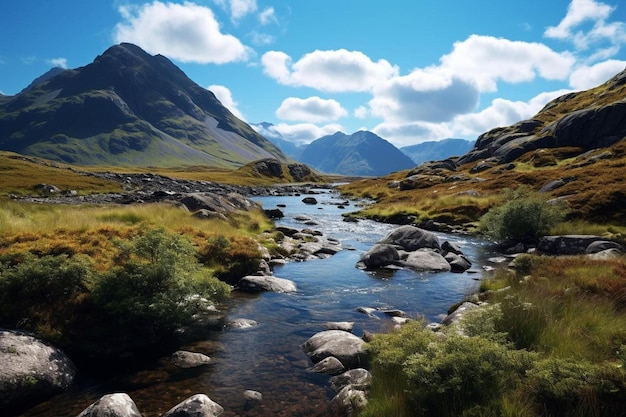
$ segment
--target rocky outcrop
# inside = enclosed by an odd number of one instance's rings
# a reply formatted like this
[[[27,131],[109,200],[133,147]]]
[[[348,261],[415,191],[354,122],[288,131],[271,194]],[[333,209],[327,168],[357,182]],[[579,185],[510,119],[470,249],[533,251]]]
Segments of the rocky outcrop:
[[[28,334],[9,330],[0,330],[0,408],[19,406],[26,401],[30,403],[46,398],[67,388],[72,384],[76,373],[76,367],[62,351],[47,344]]]
[[[256,292],[284,292],[282,293],[296,292],[297,288],[294,282],[290,280],[271,276],[257,276],[249,275],[251,276],[246,276],[239,280],[238,284],[238,288],[243,291]]]
[[[552,255],[571,255],[590,254],[609,249],[614,249],[624,253],[625,251],[623,246],[617,243],[607,240],[601,236],[587,235],[564,235],[560,236],[546,236],[541,238],[536,248],[541,252]]]
[[[564,95],[550,102],[532,119],[524,120],[510,126],[495,128],[479,136],[473,149],[459,159],[458,165],[475,162],[474,172],[511,162],[527,152],[545,148],[574,147],[584,151],[611,146],[626,137],[626,103],[623,99],[623,88],[626,75],[626,69],[604,84],[593,89]]]
[[[392,266],[408,268],[418,271],[446,272],[448,271],[463,272],[472,267],[471,261],[464,256],[460,249],[446,241],[440,245],[437,236],[432,232],[410,225],[405,225],[397,228],[384,237],[380,242],[364,253],[357,264],[357,268],[374,269]]]
[[[220,415],[224,412],[224,408],[220,405],[213,401],[207,396],[204,394],[196,394],[177,405],[161,416],[164,417],[216,417]]]
[[[125,393],[106,394],[84,410],[77,417],[141,417],[142,415],[139,411],[134,401]]]
[[[302,347],[303,350],[315,364],[328,357],[336,357],[347,369],[361,367],[367,363],[367,356],[363,340],[355,335],[341,330],[328,330],[317,333],[307,340]]]

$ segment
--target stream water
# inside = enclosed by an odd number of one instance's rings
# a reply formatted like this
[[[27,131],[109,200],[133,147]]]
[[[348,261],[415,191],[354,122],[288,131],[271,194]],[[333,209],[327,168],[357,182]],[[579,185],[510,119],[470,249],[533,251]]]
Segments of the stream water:
[[[239,318],[253,319],[260,324],[256,327],[240,330],[228,328],[208,333],[202,340],[185,345],[183,349],[203,353],[213,358],[210,364],[199,369],[183,370],[174,367],[166,356],[157,361],[133,361],[126,371],[102,378],[79,375],[76,384],[68,391],[30,409],[19,415],[23,417],[75,416],[103,395],[118,392],[126,392],[134,400],[144,417],[158,417],[181,401],[197,393],[204,393],[225,408],[224,416],[325,416],[327,404],[334,394],[328,387],[328,376],[306,371],[312,365],[299,347],[310,337],[324,328],[323,323],[330,321],[355,321],[354,334],[388,331],[394,324],[385,314],[370,316],[357,312],[358,307],[390,308],[403,310],[410,317],[424,317],[429,321],[440,321],[449,307],[477,289],[483,266],[493,254],[486,242],[465,236],[439,234],[440,243],[446,240],[457,245],[475,265],[467,273],[419,273],[400,269],[386,274],[372,274],[354,267],[361,255],[396,226],[367,221],[343,222],[341,215],[356,208],[352,205],[340,209],[341,196],[323,189],[315,197],[318,201],[317,205],[302,204],[302,196],[261,197],[256,199],[268,210],[280,204],[285,216],[277,224],[299,228],[310,227],[341,241],[344,250],[329,258],[302,262],[293,262],[273,268],[275,276],[293,280],[299,289],[296,293],[264,293],[256,295],[235,293],[227,303],[228,320]],[[243,396],[245,389],[262,392],[263,400],[255,404],[248,403]],[[306,227],[293,217],[297,215],[306,215],[319,224]]]

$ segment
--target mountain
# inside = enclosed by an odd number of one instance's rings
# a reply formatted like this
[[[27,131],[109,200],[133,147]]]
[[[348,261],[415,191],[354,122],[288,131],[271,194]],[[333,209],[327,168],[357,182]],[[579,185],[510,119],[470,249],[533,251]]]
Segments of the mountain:
[[[45,74],[17,95],[0,101],[0,149],[71,163],[86,165],[124,165],[169,167],[176,166],[206,165],[225,168],[235,168],[255,160],[273,158],[285,163],[290,160],[277,147],[236,117],[209,91],[192,81],[168,59],[160,55],[151,56],[135,45],[123,43],[111,47],[90,64],[80,68]]]
[[[295,160],[299,160],[306,146],[307,145],[300,145],[283,138],[281,134],[273,128],[273,124],[266,122],[261,122],[263,123],[251,124],[251,125],[255,130],[279,148],[284,153]]]
[[[463,139],[448,138],[438,141],[431,141],[403,147],[399,149],[408,156],[418,165],[424,162],[445,159],[454,156],[459,156],[463,155],[473,148],[474,142]]]
[[[502,164],[510,162],[529,152],[541,149],[572,147],[577,148],[584,152],[594,149],[608,147],[622,140],[626,135],[626,69],[601,85],[588,90],[566,94],[551,101],[531,119],[521,121],[511,126],[495,128],[479,136],[473,149],[461,158],[457,163],[462,164],[483,160],[488,164]]]
[[[415,165],[411,159],[390,143],[371,132],[365,131],[360,131],[350,135],[340,132],[317,139],[308,145],[300,157],[300,161],[313,167],[322,172],[345,175],[368,176],[378,176],[385,175],[391,172],[410,168]]]

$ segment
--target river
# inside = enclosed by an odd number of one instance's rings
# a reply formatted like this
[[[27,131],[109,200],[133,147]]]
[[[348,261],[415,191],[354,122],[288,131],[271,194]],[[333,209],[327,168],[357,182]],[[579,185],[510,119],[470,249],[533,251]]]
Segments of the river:
[[[357,311],[358,307],[400,309],[413,318],[424,317],[429,321],[440,321],[449,307],[477,289],[483,266],[493,254],[486,242],[466,236],[438,234],[441,243],[446,240],[457,245],[474,264],[470,271],[463,273],[419,273],[406,270],[398,270],[383,274],[373,274],[354,267],[361,255],[396,226],[363,220],[356,223],[342,221],[341,214],[356,209],[353,203],[342,209],[338,203],[344,200],[334,192],[319,190],[317,205],[304,204],[301,196],[255,197],[267,209],[275,208],[280,204],[285,217],[276,224],[299,228],[310,227],[341,241],[344,249],[330,258],[288,263],[274,268],[275,276],[293,280],[299,289],[296,293],[264,293],[256,295],[235,293],[227,303],[228,320],[239,318],[253,319],[260,324],[255,327],[241,330],[226,328],[208,333],[202,340],[185,345],[183,349],[204,353],[213,359],[209,365],[195,370],[182,370],[174,367],[166,356],[157,361],[133,361],[125,372],[102,378],[79,375],[76,384],[68,391],[22,413],[22,417],[76,416],[85,408],[106,393],[127,392],[145,417],[158,417],[181,401],[197,393],[204,393],[225,408],[224,416],[290,416],[323,416],[329,401],[334,394],[328,387],[328,376],[307,372],[311,364],[299,347],[310,337],[324,328],[323,323],[330,321],[355,321],[354,333],[360,336],[364,331],[377,332],[388,331],[393,325],[391,319],[383,314],[370,316]],[[255,404],[247,403],[242,394],[246,389],[262,392],[263,400]],[[293,218],[298,215],[306,215],[319,224],[307,227]]]

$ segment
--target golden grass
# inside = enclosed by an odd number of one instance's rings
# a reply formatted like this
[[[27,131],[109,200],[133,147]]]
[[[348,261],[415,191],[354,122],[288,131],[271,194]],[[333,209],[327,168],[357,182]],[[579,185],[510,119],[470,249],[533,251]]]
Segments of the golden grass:
[[[113,181],[82,175],[72,169],[69,165],[54,163],[37,158],[23,156],[15,153],[0,151],[0,192],[4,194],[8,193],[21,195],[33,194],[35,185],[44,183],[54,185],[63,190],[75,190],[81,194],[115,192],[123,190],[120,184]]]

